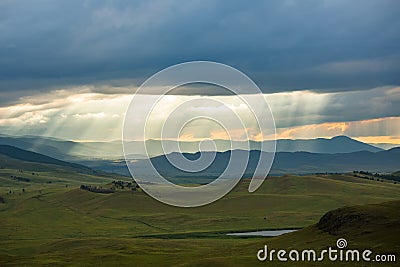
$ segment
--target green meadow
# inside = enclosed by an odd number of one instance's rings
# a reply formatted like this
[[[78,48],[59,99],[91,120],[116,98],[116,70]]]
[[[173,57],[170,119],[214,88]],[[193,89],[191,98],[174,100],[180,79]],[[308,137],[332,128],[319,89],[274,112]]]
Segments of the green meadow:
[[[94,266],[151,266],[238,266],[271,265],[271,262],[258,262],[256,252],[266,244],[279,247],[319,248],[334,245],[338,237],[345,237],[350,244],[365,246],[377,245],[378,250],[390,252],[400,251],[397,239],[399,232],[398,212],[400,205],[400,185],[390,181],[376,181],[358,178],[348,175],[318,175],[269,177],[254,194],[247,191],[249,180],[242,180],[236,188],[222,199],[206,206],[195,208],[177,208],[160,203],[139,190],[121,190],[111,194],[93,193],[79,188],[81,184],[107,187],[114,180],[130,179],[108,175],[82,174],[65,171],[21,172],[14,169],[0,169],[0,194],[6,203],[0,203],[0,266]],[[326,212],[343,206],[365,205],[355,209],[368,217],[359,220],[370,222],[363,225],[352,224],[345,227],[344,232],[329,233],[318,228],[316,224]],[[302,229],[276,238],[258,237],[247,238],[227,236],[226,233],[272,229],[288,229]],[[393,227],[381,232],[386,223],[392,223]],[[294,263],[274,263],[274,265],[290,266]],[[30,179],[21,181],[10,176]],[[374,213],[382,216],[368,216]],[[376,205],[385,202],[390,204]]]

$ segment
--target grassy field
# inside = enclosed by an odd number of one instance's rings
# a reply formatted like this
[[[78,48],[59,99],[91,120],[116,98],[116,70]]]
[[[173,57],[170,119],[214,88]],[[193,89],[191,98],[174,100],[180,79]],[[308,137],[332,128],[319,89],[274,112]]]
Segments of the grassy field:
[[[259,190],[251,194],[247,192],[249,180],[244,180],[230,193],[222,199],[207,206],[196,208],[176,208],[157,202],[142,192],[124,191],[111,194],[98,194],[79,189],[80,184],[104,185],[116,177],[97,176],[86,174],[73,174],[66,172],[40,172],[35,175],[24,172],[24,176],[29,176],[30,182],[23,182],[10,178],[11,175],[23,176],[15,170],[1,169],[0,174],[0,196],[4,197],[6,203],[0,204],[0,266],[46,265],[51,266],[63,265],[80,266],[96,265],[147,266],[151,265],[164,266],[174,265],[181,266],[250,266],[272,264],[267,262],[257,262],[256,253],[267,242],[278,247],[289,247],[297,244],[300,248],[310,244],[318,247],[336,244],[337,235],[327,233],[313,226],[327,211],[345,206],[379,203],[392,200],[400,200],[400,185],[388,181],[382,182],[366,180],[345,175],[321,175],[299,176],[288,175],[268,178]],[[226,236],[226,232],[287,228],[305,228],[300,231],[275,238],[239,238]],[[366,240],[353,229],[344,237],[353,238],[348,242],[360,245],[366,244]],[[388,249],[394,245],[385,239],[378,242],[382,249]],[[284,266],[292,266],[288,263]]]

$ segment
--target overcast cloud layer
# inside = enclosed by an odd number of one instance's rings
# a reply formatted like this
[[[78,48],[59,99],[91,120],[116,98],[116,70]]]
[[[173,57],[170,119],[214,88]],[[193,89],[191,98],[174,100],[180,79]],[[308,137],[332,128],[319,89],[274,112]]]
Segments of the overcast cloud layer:
[[[330,137],[343,134],[371,143],[400,143],[400,0],[328,0],[224,1],[60,1],[43,0],[31,1],[14,1],[2,0],[0,4],[0,134],[21,135],[26,134],[51,136],[77,140],[120,140],[124,114],[133,94],[143,81],[164,68],[187,61],[208,60],[230,65],[245,73],[256,82],[269,102],[276,121],[277,138],[305,138]],[[226,95],[226,90],[208,85],[187,85],[174,90],[154,113],[152,130],[146,138],[159,138],[156,131],[172,110],[183,101],[203,95],[226,99],[235,111],[246,117],[235,97]],[[226,134],[210,122],[194,121],[184,131],[183,139],[210,138],[226,138]],[[194,107],[186,112],[178,113],[179,120],[189,119],[203,109]],[[143,101],[149,101],[157,96],[157,88],[142,95]],[[267,139],[272,136],[258,136],[254,129],[248,129],[253,140]],[[223,111],[214,106],[216,112],[223,116]],[[233,138],[242,139],[243,135],[239,134]]]
[[[265,93],[298,90],[333,91],[362,90],[383,86],[395,86],[400,84],[400,2],[395,0],[355,1],[338,0],[292,1],[287,0],[275,1],[87,1],[6,1],[0,1],[0,95],[2,104],[9,103],[21,96],[72,85],[101,84],[117,86],[137,86],[147,77],[164,68],[177,63],[194,60],[210,60],[232,65],[250,76]]]

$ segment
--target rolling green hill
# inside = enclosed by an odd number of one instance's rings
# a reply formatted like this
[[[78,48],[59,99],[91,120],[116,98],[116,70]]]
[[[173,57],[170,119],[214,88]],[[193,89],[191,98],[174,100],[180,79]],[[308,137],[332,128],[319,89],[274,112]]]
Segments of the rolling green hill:
[[[303,246],[308,244],[329,245],[336,240],[336,236],[314,226],[295,233],[276,238],[244,238],[226,237],[227,232],[285,228],[300,228],[317,223],[327,211],[345,206],[377,203],[399,199],[400,187],[391,182],[378,182],[345,175],[317,175],[299,176],[289,175],[268,178],[258,191],[251,194],[247,192],[249,180],[244,180],[230,193],[222,199],[209,205],[190,209],[171,207],[154,200],[142,192],[118,192],[111,194],[98,194],[79,189],[78,183],[91,181],[100,185],[111,181],[101,177],[80,177],[73,183],[66,181],[64,174],[48,172],[48,176],[60,182],[47,183],[14,181],[14,184],[5,186],[0,181],[0,196],[4,197],[5,203],[0,203],[0,239],[2,243],[0,250],[0,266],[41,265],[63,266],[67,263],[71,266],[93,265],[112,266],[116,264],[123,266],[166,266],[179,264],[183,266],[252,266],[258,264],[254,255],[268,240],[272,245],[292,246],[296,244]],[[351,243],[357,244],[358,232],[354,232],[354,240],[351,233],[346,235]],[[385,249],[386,242],[383,236],[378,243]],[[359,229],[359,224],[353,227]]]

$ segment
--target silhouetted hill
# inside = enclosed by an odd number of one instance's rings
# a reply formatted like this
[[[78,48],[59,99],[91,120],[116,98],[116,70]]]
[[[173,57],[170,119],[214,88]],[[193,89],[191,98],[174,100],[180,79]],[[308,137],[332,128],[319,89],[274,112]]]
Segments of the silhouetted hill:
[[[391,201],[378,204],[374,204],[358,206],[345,207],[329,211],[325,215],[321,217],[320,221],[316,224],[317,228],[332,235],[340,235],[345,236],[359,234],[363,235],[373,232],[379,231],[383,234],[387,234],[387,229],[392,229],[397,228],[400,224],[400,209],[399,211],[400,201]]]
[[[7,145],[0,145],[0,162],[3,167],[7,167],[7,164],[9,164],[10,159],[19,160],[17,161],[33,163],[48,164],[71,168],[81,172],[91,173],[95,172],[91,168],[78,164],[59,160],[51,157],[34,152],[29,151],[25,150],[15,147]],[[15,161],[12,162],[13,166],[11,167],[15,168]]]
[[[316,153],[327,153],[331,154],[340,153],[348,153],[360,151],[365,151],[376,152],[383,151],[383,149],[361,142],[353,139],[346,136],[337,136],[330,139],[321,138],[305,140],[299,139],[295,140],[291,140],[283,139],[277,141],[277,152],[293,152],[302,151]]]
[[[400,153],[400,147],[395,147],[393,148],[392,148],[388,150],[387,151],[391,153]]]
[[[0,145],[8,145],[16,147],[22,149],[42,154],[51,157],[66,160],[70,160],[77,159],[70,155],[70,154],[78,144],[74,142],[65,140],[45,137],[31,136],[15,136],[0,135]]]
[[[122,146],[121,141],[103,142],[77,142],[54,138],[37,136],[14,136],[0,135],[0,144],[14,146],[26,150],[38,153],[62,160],[77,162],[87,159],[96,158],[107,158],[111,159],[123,157],[122,152]]]
[[[400,159],[400,149],[396,148],[388,151],[374,152],[364,151],[348,153],[328,154],[324,154],[304,152],[279,152],[275,154],[275,158],[271,170],[271,174],[290,173],[299,173],[339,172],[341,173],[356,170],[366,170],[372,172],[390,172],[398,170]],[[232,153],[235,153],[241,160],[246,160],[247,151],[235,150],[233,151],[221,152],[217,153],[215,158],[211,165],[203,171],[196,173],[192,173],[179,170],[170,163],[165,155],[150,159],[160,174],[167,177],[208,177],[213,178],[219,176],[226,168]],[[258,162],[261,153],[267,153],[269,152],[251,151],[248,165],[245,172],[245,177],[249,177],[253,174]],[[191,154],[185,153],[183,155],[190,160],[199,159],[200,153]],[[138,174],[140,174],[142,161],[139,160],[132,165]],[[202,152],[206,154],[211,152]],[[235,163],[232,165],[241,165]]]

